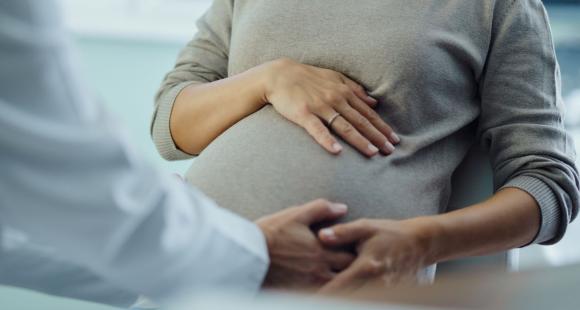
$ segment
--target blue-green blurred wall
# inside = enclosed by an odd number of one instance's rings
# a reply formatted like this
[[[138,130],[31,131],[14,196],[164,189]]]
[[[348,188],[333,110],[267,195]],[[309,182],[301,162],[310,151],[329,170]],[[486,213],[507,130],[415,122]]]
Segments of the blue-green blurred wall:
[[[188,162],[167,162],[161,159],[154,147],[149,135],[149,124],[152,113],[154,96],[165,74],[172,68],[178,53],[183,44],[176,43],[154,42],[93,38],[76,38],[76,46],[82,64],[85,77],[104,104],[126,124],[137,146],[149,160],[171,171],[182,173],[188,167]]]

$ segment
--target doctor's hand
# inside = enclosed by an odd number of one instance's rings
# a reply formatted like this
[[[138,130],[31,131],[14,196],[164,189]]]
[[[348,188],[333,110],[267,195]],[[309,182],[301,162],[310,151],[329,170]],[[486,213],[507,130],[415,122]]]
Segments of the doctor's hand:
[[[405,284],[417,284],[417,274],[419,270],[431,264],[429,257],[431,246],[428,230],[423,230],[425,222],[420,219],[412,219],[403,221],[362,219],[320,230],[318,234],[321,241],[328,247],[343,247],[347,245],[353,245],[356,250],[357,258],[351,265],[323,287],[319,292],[323,294],[327,293],[334,294],[359,289],[364,286],[379,287],[390,287]]]
[[[346,205],[333,203],[323,200],[317,200],[301,206],[293,207],[260,219],[256,223],[261,229],[266,237],[271,263],[263,285],[264,288],[280,288],[305,290],[319,287],[333,278],[336,273],[348,267],[355,258],[351,253],[329,250],[324,248],[310,227],[311,225],[327,221],[333,221],[345,215],[347,211]]]

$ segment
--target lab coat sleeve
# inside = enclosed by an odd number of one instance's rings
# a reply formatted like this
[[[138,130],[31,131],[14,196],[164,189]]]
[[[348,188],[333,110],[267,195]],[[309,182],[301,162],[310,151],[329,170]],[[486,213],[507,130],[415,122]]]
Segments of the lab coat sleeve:
[[[21,232],[33,243],[50,248],[63,259],[87,268],[107,281],[133,292],[147,295],[159,301],[195,291],[215,288],[254,291],[259,288],[268,266],[267,251],[263,235],[255,225],[218,207],[201,193],[182,182],[157,170],[143,160],[143,155],[131,147],[131,141],[114,119],[97,105],[76,76],[74,59],[62,30],[52,1],[7,0],[0,2],[0,196],[0,220],[3,225]]]
[[[6,229],[0,236],[0,285],[17,287],[29,289],[52,295],[83,300],[120,307],[127,308],[135,303],[139,299],[136,294],[120,288],[101,278],[88,269],[57,257],[48,249],[31,244],[22,234]]]

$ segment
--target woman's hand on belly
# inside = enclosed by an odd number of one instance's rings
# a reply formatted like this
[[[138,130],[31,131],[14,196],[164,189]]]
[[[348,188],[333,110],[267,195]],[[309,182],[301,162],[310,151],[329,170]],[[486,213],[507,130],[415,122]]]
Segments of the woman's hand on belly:
[[[336,272],[342,271],[349,266],[355,257],[349,252],[326,250],[309,227],[320,222],[333,221],[345,215],[347,211],[347,206],[339,204],[334,204],[324,200],[317,200],[301,206],[289,208],[274,214],[258,219],[256,223],[264,233],[270,258],[270,266],[263,285],[266,288],[279,288],[305,290],[321,286],[333,278]]]
[[[339,153],[343,149],[330,132],[328,127],[363,154],[370,157],[375,155],[380,151],[387,155],[394,151],[394,145],[400,142],[398,137],[373,109],[377,103],[376,99],[369,96],[362,86],[338,72],[299,63],[289,59],[280,59],[269,63],[270,77],[266,86],[265,95],[267,101],[284,117],[305,129],[320,145],[333,154]]]

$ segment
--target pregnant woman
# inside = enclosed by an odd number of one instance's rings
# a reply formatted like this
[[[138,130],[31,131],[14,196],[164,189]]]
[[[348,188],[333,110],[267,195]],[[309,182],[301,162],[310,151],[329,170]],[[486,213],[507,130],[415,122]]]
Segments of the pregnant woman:
[[[198,33],[182,52],[174,69],[168,74],[157,97],[151,135],[163,157],[170,160],[185,159],[198,155],[187,174],[187,180],[215,199],[220,205],[253,219],[291,205],[322,197],[348,204],[351,222],[320,231],[320,240],[329,246],[354,245],[359,257],[348,269],[329,282],[327,288],[337,288],[375,278],[393,282],[432,263],[464,256],[490,253],[534,243],[552,244],[560,239],[579,208],[578,181],[573,143],[563,127],[558,69],[545,10],[539,0],[377,0],[343,1],[321,0],[215,0],[208,12],[198,21]],[[479,143],[490,153],[497,192],[490,199],[456,212],[444,213],[450,196],[450,177],[473,143]]]

